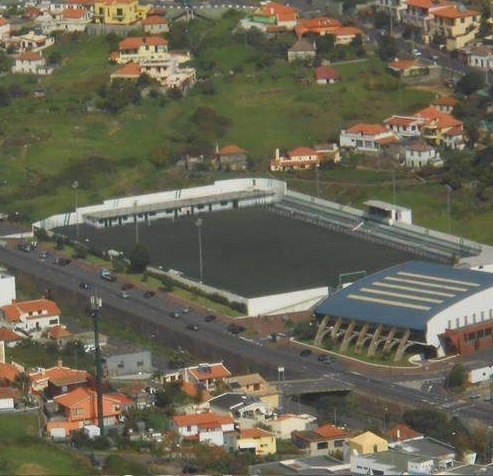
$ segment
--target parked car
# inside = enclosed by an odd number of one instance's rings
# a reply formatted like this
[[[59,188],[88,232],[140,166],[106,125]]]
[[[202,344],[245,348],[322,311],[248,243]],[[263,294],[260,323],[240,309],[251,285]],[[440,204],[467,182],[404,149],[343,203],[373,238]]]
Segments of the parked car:
[[[112,274],[112,273],[105,269],[103,269],[100,275],[101,279],[111,282],[113,282],[117,281],[117,280],[116,276]]]
[[[205,316],[204,319],[205,322],[211,322],[215,321],[217,317],[216,316],[212,314],[209,314]]]
[[[188,325],[187,323],[186,329],[189,330],[194,331],[198,331],[198,326],[190,323]]]
[[[336,362],[336,358],[332,356],[326,354],[322,354],[318,356],[318,359],[320,362],[329,364],[330,363]]]
[[[122,290],[129,290],[135,287],[136,286],[132,283],[126,282],[128,283],[124,283],[121,287]]]
[[[239,334],[246,330],[246,328],[240,325],[236,324],[230,324],[228,327],[228,331],[234,335]]]
[[[44,251],[40,253],[39,258],[43,260],[47,258],[49,256],[49,252],[45,251]]]
[[[168,314],[170,317],[175,318],[175,319],[180,318],[180,313],[176,311],[170,311]]]
[[[305,357],[311,356],[312,355],[312,351],[309,349],[304,349],[300,352],[300,356]]]
[[[181,309],[181,313],[186,314],[188,314],[191,310],[191,308],[189,307],[185,307]]]
[[[92,289],[92,285],[90,283],[84,282],[82,282],[79,284],[79,288],[83,290],[90,290]]]
[[[118,296],[124,299],[128,299],[130,296],[128,292],[124,291],[120,291],[118,294]]]
[[[143,297],[146,298],[150,298],[154,297],[156,293],[153,291],[146,291],[145,293],[144,291]]]
[[[418,57],[422,56],[421,50],[420,52],[418,49],[414,48],[411,53],[412,53],[413,56]]]
[[[53,260],[53,264],[55,264],[61,266],[66,266],[70,264],[71,263],[71,259],[70,259],[58,257]]]

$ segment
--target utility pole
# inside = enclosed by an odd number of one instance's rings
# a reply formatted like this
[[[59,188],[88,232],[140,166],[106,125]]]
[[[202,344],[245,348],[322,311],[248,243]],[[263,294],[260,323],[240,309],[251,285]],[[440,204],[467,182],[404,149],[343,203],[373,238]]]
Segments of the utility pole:
[[[134,210],[135,228],[135,240],[137,246],[139,243],[139,233],[138,222],[137,203],[138,205],[137,199],[134,203]]]
[[[90,297],[92,313],[94,324],[94,332],[95,352],[96,374],[97,411],[98,425],[100,429],[100,435],[104,437],[104,425],[103,402],[102,375],[102,367],[101,350],[99,340],[99,325],[98,321],[100,310],[102,307],[102,301],[101,297],[95,295]]]
[[[74,199],[75,217],[76,233],[76,237],[77,243],[79,240],[79,230],[78,209],[78,190],[79,184],[77,180],[72,181],[72,188],[74,191]]]

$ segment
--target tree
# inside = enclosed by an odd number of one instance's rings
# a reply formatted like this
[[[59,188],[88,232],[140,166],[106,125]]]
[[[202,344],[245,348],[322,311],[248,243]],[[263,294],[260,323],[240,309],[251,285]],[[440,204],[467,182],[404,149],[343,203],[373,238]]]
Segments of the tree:
[[[147,267],[150,263],[150,256],[149,249],[146,245],[142,243],[138,243],[134,248],[130,254],[130,271],[136,273],[141,273],[145,271]]]
[[[386,35],[381,36],[378,43],[377,49],[377,53],[380,59],[386,62],[395,58],[398,53],[398,47],[395,38],[389,34],[384,34]]]
[[[9,105],[10,103],[10,96],[8,90],[4,87],[0,87],[0,107],[5,107]]]
[[[55,65],[60,65],[62,60],[62,56],[60,52],[56,51],[50,53],[47,59],[47,63],[50,65],[54,66]]]
[[[484,86],[484,76],[482,72],[478,71],[471,71],[460,78],[460,79],[457,83],[456,87],[458,91],[466,96],[480,89]]]
[[[448,376],[446,380],[446,385],[450,388],[459,390],[463,389],[467,382],[467,372],[464,368],[460,362],[456,364],[450,371]]]

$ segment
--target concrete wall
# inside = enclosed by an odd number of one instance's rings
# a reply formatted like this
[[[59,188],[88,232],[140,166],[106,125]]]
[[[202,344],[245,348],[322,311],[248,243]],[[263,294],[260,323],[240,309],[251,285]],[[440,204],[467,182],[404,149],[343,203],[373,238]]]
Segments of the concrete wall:
[[[0,274],[0,306],[5,306],[3,305],[11,304],[12,300],[16,299],[15,277],[8,275],[4,274]]]

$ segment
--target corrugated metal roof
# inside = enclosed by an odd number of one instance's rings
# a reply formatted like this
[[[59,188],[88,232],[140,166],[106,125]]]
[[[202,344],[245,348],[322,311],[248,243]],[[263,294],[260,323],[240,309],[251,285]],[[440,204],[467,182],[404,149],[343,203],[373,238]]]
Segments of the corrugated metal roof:
[[[493,274],[465,269],[460,269],[445,265],[428,262],[412,261],[391,267],[361,279],[331,296],[314,309],[316,314],[337,316],[356,320],[419,330],[425,330],[428,321],[439,312],[466,298],[493,286]]]

